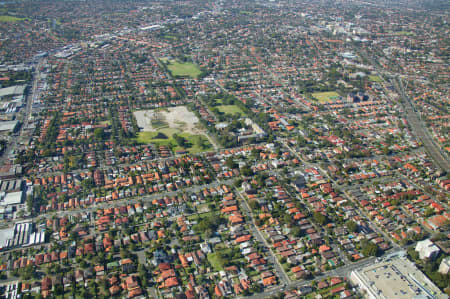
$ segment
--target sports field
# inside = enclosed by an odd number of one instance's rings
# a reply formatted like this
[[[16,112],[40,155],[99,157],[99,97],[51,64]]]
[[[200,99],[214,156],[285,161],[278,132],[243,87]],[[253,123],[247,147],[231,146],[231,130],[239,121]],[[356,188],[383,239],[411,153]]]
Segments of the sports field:
[[[380,77],[376,75],[369,75],[369,80],[373,82],[380,82],[382,81]]]
[[[167,67],[173,76],[178,77],[185,77],[196,78],[201,74],[201,70],[194,64],[189,62],[180,62],[176,60],[165,60],[168,62]]]
[[[319,103],[327,103],[338,98],[339,96],[339,94],[337,92],[333,91],[329,92],[317,92],[312,94],[313,97],[319,101]]]
[[[244,112],[236,105],[219,105],[221,106],[216,106],[216,107],[221,113],[234,115],[238,113],[242,116],[246,116],[245,112]]]
[[[17,22],[26,20],[26,18],[20,18],[12,16],[5,15],[1,15],[0,18],[0,22]]]

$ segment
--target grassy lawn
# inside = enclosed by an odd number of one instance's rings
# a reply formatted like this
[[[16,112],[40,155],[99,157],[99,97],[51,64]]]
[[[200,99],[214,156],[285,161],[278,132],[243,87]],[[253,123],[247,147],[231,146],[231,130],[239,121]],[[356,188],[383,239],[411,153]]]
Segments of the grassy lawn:
[[[207,256],[207,258],[210,263],[216,271],[222,271],[223,269],[223,268],[220,263],[216,254],[217,253],[209,253]]]
[[[164,60],[168,62],[167,68],[171,73],[174,76],[197,78],[201,73],[201,71],[195,64],[188,62],[183,63],[176,60]]]
[[[205,218],[209,217],[216,214],[214,213],[216,212],[210,211],[209,212],[201,213],[194,214],[187,217],[188,220],[192,221],[194,220],[198,222],[199,221]]]
[[[171,138],[163,139],[161,139],[157,138],[158,132],[139,132],[137,138],[138,143],[144,144],[148,144],[152,143],[156,145],[157,146],[167,146],[171,145]]]
[[[234,105],[221,105],[216,107],[221,113],[235,115],[235,114],[240,113],[241,116],[246,116],[246,115],[238,106]]]
[[[187,141],[188,145],[189,143],[191,147],[185,148],[178,146],[175,147],[174,150],[186,150],[193,154],[211,150],[214,148],[213,147],[206,137],[204,135],[200,135],[187,133],[181,133],[180,136],[184,137]],[[205,146],[201,146],[202,143]]]
[[[5,15],[1,15],[0,18],[0,22],[14,22],[23,21],[27,19],[25,18],[20,18],[12,16]]]
[[[137,142],[144,144],[155,144],[155,146],[166,146],[170,147],[174,151],[181,150],[185,150],[191,153],[197,153],[211,150],[214,148],[204,135],[196,135],[188,133],[180,133],[180,130],[172,128],[165,128],[157,131],[147,132],[139,132],[137,138]],[[183,147],[179,146],[173,137],[175,133],[182,137],[186,140],[187,147]],[[163,138],[165,134],[167,138]]]
[[[406,31],[397,31],[399,32],[394,32],[395,34],[405,36],[415,36],[415,33],[414,32]]]
[[[173,40],[177,40],[178,38],[172,35],[167,35],[167,34],[163,36],[164,38]]]
[[[373,82],[380,82],[382,81],[380,77],[375,75],[369,75],[369,80]]]
[[[333,91],[329,92],[317,92],[312,94],[313,97],[319,101],[319,103],[325,103],[329,102],[335,98],[339,97],[339,95],[337,92]]]

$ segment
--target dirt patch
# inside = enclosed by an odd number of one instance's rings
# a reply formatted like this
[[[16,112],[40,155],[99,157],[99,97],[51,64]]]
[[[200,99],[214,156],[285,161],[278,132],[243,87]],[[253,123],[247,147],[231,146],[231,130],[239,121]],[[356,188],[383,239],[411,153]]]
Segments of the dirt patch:
[[[163,128],[177,129],[181,132],[185,132],[193,134],[203,134],[204,130],[200,129],[198,125],[199,121],[195,114],[188,110],[186,106],[177,106],[159,110],[158,109],[134,111],[134,115],[136,118],[138,126],[145,132],[157,131]]]

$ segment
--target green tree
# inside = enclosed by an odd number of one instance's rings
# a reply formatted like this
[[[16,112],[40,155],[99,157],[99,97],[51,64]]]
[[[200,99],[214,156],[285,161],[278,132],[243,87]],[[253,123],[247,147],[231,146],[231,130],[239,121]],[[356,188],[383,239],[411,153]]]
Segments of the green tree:
[[[303,236],[303,232],[301,228],[297,226],[295,226],[291,229],[291,233],[294,237],[299,238]]]
[[[356,232],[358,229],[358,224],[355,222],[351,220],[350,220],[346,222],[346,226],[349,231],[352,232]]]
[[[378,245],[366,240],[364,240],[361,245],[362,245],[362,253],[366,256],[375,256],[377,255],[379,250]]]
[[[97,128],[93,130],[95,131],[94,132],[93,134],[95,139],[99,141],[104,140],[105,136],[105,134],[103,128]]]
[[[314,212],[313,217],[315,221],[316,222],[321,225],[325,225],[328,222],[327,217],[322,214],[323,213],[318,212]]]
[[[429,207],[425,210],[424,215],[425,217],[429,217],[433,215],[435,212],[434,208],[430,207]]]
[[[258,210],[260,206],[259,207],[259,203],[255,200],[251,200],[249,203],[249,205],[253,211],[254,211]]]
[[[241,168],[241,172],[243,176],[252,176],[254,173],[250,166],[246,164],[247,165],[245,165]]]
[[[172,136],[179,146],[185,148],[186,146],[186,142],[185,138],[177,134],[173,134]]]
[[[233,169],[237,167],[238,166],[237,163],[236,164],[233,158],[234,157],[228,157],[225,162],[225,166],[226,166],[231,169]]]

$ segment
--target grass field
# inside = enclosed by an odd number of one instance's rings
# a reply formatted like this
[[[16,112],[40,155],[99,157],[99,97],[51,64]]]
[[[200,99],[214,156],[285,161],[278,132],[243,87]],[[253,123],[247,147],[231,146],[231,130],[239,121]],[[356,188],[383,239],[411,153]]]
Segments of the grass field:
[[[380,82],[382,81],[380,77],[375,75],[369,75],[369,80],[373,82]]]
[[[339,94],[337,92],[333,91],[331,92],[317,92],[312,94],[313,97],[319,101],[319,103],[325,103],[329,102],[338,97],[339,97]]]
[[[393,33],[397,34],[395,35],[408,36],[413,36],[417,35],[413,32],[407,31],[398,31]]]
[[[26,20],[26,18],[20,18],[12,16],[5,15],[1,15],[0,18],[0,22],[17,22]]]
[[[143,131],[138,133],[137,141],[142,144],[153,144],[157,146],[168,146],[175,152],[178,150],[185,150],[191,153],[197,153],[211,150],[214,148],[204,135],[197,134],[183,133],[178,129],[172,128],[165,128],[160,130],[151,132],[147,132]],[[186,139],[186,147],[179,146],[173,137],[175,133],[182,137]],[[159,133],[163,134],[168,138],[158,138]]]
[[[194,64],[188,62],[184,63],[174,60],[168,60],[168,64],[167,67],[173,76],[187,77],[196,78],[201,74],[201,70]]]
[[[177,40],[178,38],[177,37],[172,35],[167,35],[167,34],[163,36],[164,38],[173,40]]]
[[[216,271],[222,271],[223,269],[223,268],[220,263],[216,254],[217,253],[209,253],[207,256],[207,258],[211,265],[213,266]]]
[[[216,107],[221,113],[235,115],[235,114],[240,113],[241,116],[246,116],[246,115],[238,106],[234,105],[221,105]]]

